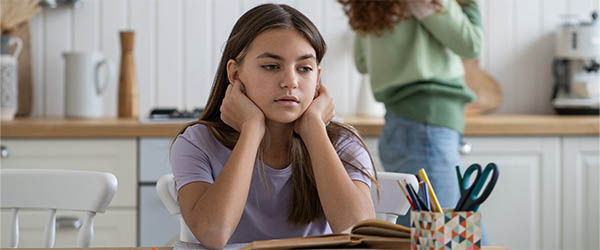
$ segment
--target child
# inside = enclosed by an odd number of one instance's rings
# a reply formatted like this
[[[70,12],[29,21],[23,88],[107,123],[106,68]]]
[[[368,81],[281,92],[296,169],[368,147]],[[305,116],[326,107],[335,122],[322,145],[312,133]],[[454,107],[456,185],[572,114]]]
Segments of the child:
[[[171,151],[171,160],[182,214],[186,223],[201,244],[209,248],[221,248],[226,244],[290,237],[296,237],[340,232],[358,221],[375,217],[370,191],[371,182],[377,184],[371,156],[362,140],[350,126],[330,121],[334,115],[333,101],[325,86],[320,84],[320,63],[326,50],[325,42],[313,23],[297,10],[286,5],[264,4],[249,10],[236,23],[227,41],[217,72],[209,100],[200,119],[184,128],[174,141]]]
[[[460,57],[475,58],[482,52],[483,40],[483,33],[480,13],[475,0],[425,0],[381,1],[337,0],[343,4],[345,12],[349,17],[350,25],[357,33],[354,45],[354,54],[355,64],[359,72],[370,74],[371,84],[376,100],[384,103],[386,108],[385,123],[379,142],[379,150],[382,163],[386,171],[409,173],[416,174],[419,169],[425,168],[443,208],[453,208],[456,204],[459,194],[456,180],[455,167],[460,164],[459,147],[460,139],[464,126],[464,105],[474,99],[474,95],[465,85],[464,70]],[[398,219],[400,224],[408,225],[409,217],[405,216]]]

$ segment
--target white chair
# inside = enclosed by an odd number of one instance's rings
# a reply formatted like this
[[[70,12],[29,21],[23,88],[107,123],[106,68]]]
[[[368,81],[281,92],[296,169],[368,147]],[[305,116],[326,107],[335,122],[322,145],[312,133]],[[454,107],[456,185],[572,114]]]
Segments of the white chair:
[[[378,180],[380,187],[379,191],[380,199],[377,199],[377,192],[373,185],[371,189],[371,194],[378,220],[379,219],[385,220],[394,224],[399,215],[405,215],[411,207],[409,203],[397,182],[399,180],[405,181],[411,185],[418,191],[418,182],[415,176],[416,175],[390,172],[377,172]]]
[[[9,246],[13,248],[18,247],[19,233],[18,213],[20,209],[49,209],[49,220],[45,227],[43,241],[43,248],[53,248],[55,239],[56,209],[64,210],[85,211],[85,217],[77,237],[77,247],[89,247],[93,237],[93,226],[95,213],[105,211],[115,194],[118,186],[116,177],[110,173],[87,171],[39,169],[0,169],[1,186],[0,207],[12,209],[11,230],[11,236],[9,240]]]
[[[406,174],[386,172],[379,172],[378,177],[380,185],[380,200],[377,199],[377,192],[373,185],[371,191],[371,195],[373,200],[376,213],[378,218],[395,223],[398,216],[406,214],[410,207],[410,205],[405,197],[396,180],[404,180],[411,184],[417,191],[418,183],[416,177],[410,174]],[[179,240],[185,242],[190,242],[199,243],[188,227],[183,219],[177,200],[177,193],[173,175],[169,174],[161,176],[158,181],[156,187],[158,195],[170,214],[178,217],[180,224]]]
[[[184,220],[181,214],[177,199],[177,192],[175,184],[174,177],[172,174],[167,174],[159,178],[156,185],[157,193],[162,202],[167,209],[170,214],[178,217],[180,226],[179,239],[180,241],[185,242],[199,243],[199,242],[190,230]]]

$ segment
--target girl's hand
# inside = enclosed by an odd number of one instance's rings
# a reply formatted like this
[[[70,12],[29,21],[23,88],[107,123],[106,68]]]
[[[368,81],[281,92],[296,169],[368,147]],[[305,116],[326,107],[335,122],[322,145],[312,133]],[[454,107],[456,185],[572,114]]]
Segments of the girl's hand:
[[[294,127],[294,131],[302,137],[312,130],[310,129],[318,126],[326,127],[333,118],[335,114],[333,99],[324,85],[320,84],[315,98],[300,118],[295,122]]]
[[[264,113],[257,107],[255,103],[246,96],[244,92],[244,85],[238,80],[237,80],[228,85],[221,107],[220,106],[221,118],[225,123],[240,133],[245,125],[258,125],[260,130],[264,133],[265,127],[265,122]]]
[[[419,20],[431,15],[441,10],[447,0],[411,0],[413,1],[408,1],[408,7],[411,13]]]

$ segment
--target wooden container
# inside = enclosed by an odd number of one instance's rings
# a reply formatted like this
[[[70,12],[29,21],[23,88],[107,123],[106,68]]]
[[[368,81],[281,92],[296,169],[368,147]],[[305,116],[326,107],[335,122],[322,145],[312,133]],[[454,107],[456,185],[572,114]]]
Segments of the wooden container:
[[[119,87],[118,94],[118,117],[129,118],[138,118],[138,94],[137,81],[135,69],[133,49],[134,47],[134,39],[135,35],[134,31],[121,31],[120,36],[122,53],[120,69]]]

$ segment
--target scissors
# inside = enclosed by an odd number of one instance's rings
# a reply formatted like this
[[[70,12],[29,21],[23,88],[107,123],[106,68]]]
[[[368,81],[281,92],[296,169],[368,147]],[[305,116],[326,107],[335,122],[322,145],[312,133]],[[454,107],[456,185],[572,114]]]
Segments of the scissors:
[[[496,184],[499,174],[498,168],[495,163],[489,163],[483,170],[479,164],[474,164],[469,167],[461,177],[460,171],[458,165],[456,168],[458,181],[461,196],[454,211],[477,211],[479,205],[487,199]],[[469,183],[469,181],[474,172],[476,173],[474,181],[470,186],[466,187]],[[486,183],[491,173],[491,178],[486,186]]]

